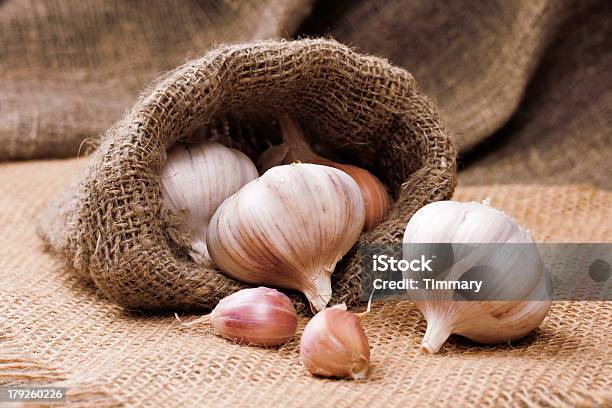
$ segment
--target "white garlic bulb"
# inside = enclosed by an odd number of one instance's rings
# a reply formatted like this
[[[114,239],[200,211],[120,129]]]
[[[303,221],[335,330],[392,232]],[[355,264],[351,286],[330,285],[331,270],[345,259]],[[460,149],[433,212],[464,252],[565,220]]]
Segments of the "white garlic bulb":
[[[204,316],[184,325],[191,326],[199,324],[211,324],[216,331],[223,337],[238,343],[258,345],[266,347],[284,344],[293,337],[297,327],[297,314],[291,300],[285,295],[277,290],[264,287],[257,287],[240,290],[222,299],[209,315]]]
[[[356,242],[363,228],[365,217],[364,200],[358,185],[349,175],[337,169],[320,165],[296,163],[272,168],[225,201],[214,214],[209,227],[207,245],[214,263],[229,276],[247,283],[269,285],[298,290],[305,294],[314,309],[321,310],[326,306],[332,294],[331,285],[331,275],[337,263]]]
[[[337,305],[317,313],[309,322],[304,329],[300,343],[300,355],[305,366],[312,374],[329,377],[339,377],[357,379],[365,378],[367,373],[370,359],[369,343],[359,317],[353,313],[347,311],[345,305]]]
[[[190,255],[196,262],[212,266],[206,246],[206,236],[209,222],[214,212],[221,203],[247,183],[258,176],[257,170],[253,162],[244,154],[237,150],[229,148],[215,142],[207,142],[191,146],[177,145],[169,150],[167,159],[161,173],[163,199],[168,208],[183,215],[187,224],[193,235]]]
[[[479,343],[488,344],[507,342],[521,338],[537,327],[547,314],[550,307],[550,278],[531,234],[520,226],[510,217],[484,203],[468,202],[442,201],[429,204],[417,211],[407,225],[404,236],[404,259],[413,258],[429,244],[434,244],[429,249],[439,254],[450,250],[438,258],[450,257],[445,265],[447,274],[443,279],[448,281],[459,280],[473,272],[486,277],[481,282],[490,296],[479,300],[465,300],[457,297],[456,289],[444,289],[426,290],[420,286],[418,290],[410,290],[409,295],[427,320],[427,329],[421,345],[424,351],[436,353],[451,334],[456,333]],[[511,246],[469,245],[465,244],[522,244]],[[435,244],[450,244],[445,247],[434,248]],[[442,271],[434,271],[432,278]],[[427,273],[421,273],[420,277],[424,278]]]

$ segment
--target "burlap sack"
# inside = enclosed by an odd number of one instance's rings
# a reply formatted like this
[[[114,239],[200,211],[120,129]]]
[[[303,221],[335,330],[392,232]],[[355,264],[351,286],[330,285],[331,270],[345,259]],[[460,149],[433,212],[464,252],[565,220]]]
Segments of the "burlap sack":
[[[456,182],[454,149],[434,107],[420,92],[413,76],[381,59],[357,54],[339,43],[327,40],[303,40],[292,42],[273,41],[221,47],[196,60],[190,61],[158,81],[141,97],[127,117],[107,132],[101,146],[75,188],[67,193],[57,205],[51,207],[42,222],[43,235],[54,251],[61,253],[77,271],[90,275],[97,286],[108,298],[129,309],[211,308],[223,297],[240,288],[240,284],[216,271],[197,266],[185,254],[187,234],[179,219],[165,208],[161,198],[159,173],[169,147],[182,138],[193,137],[194,132],[231,113],[243,119],[269,119],[288,112],[308,126],[326,147],[342,151],[355,164],[371,169],[389,186],[396,200],[389,217],[374,230],[363,235],[357,245],[338,266],[333,277],[334,302],[356,304],[360,296],[360,260],[357,249],[365,243],[398,242],[411,215],[426,203],[451,197]],[[266,145],[260,140],[239,140],[247,151],[261,152]]]

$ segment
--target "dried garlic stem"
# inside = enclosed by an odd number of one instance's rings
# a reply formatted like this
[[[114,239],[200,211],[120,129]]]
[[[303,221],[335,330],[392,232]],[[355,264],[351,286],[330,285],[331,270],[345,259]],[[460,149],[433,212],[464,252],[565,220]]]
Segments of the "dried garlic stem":
[[[421,351],[428,353],[437,353],[442,346],[446,341],[450,335],[451,331],[446,324],[441,323],[435,324],[428,324],[427,329],[421,343]]]
[[[174,313],[175,317],[183,327],[192,327],[201,324],[211,324],[211,315],[209,314],[204,315],[194,320],[187,323],[184,323],[179,317],[177,313]]]

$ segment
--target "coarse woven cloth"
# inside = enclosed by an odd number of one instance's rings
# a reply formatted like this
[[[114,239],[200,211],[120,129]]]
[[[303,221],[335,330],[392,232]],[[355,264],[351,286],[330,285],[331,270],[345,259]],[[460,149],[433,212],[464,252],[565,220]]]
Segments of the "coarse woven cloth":
[[[49,0],[2,0],[0,4],[0,122],[0,160],[42,157],[73,157],[92,150],[100,136],[132,106],[140,91],[156,77],[220,43],[244,42],[280,37],[294,31],[310,10],[311,0],[251,0],[229,1],[205,0],[142,0],[126,2],[122,0]]]
[[[339,381],[311,377],[299,361],[299,343],[295,339],[278,350],[235,345],[214,335],[209,328],[183,328],[171,314],[153,315],[127,312],[100,296],[95,288],[64,267],[62,262],[44,250],[35,230],[35,221],[49,199],[60,191],[85,164],[81,159],[0,164],[0,222],[3,226],[0,243],[0,384],[48,384],[68,387],[68,399],[75,406],[111,407],[116,406],[344,406],[365,407],[406,406],[605,406],[612,403],[612,338],[612,302],[555,302],[548,317],[533,334],[511,345],[485,347],[453,337],[436,356],[423,354],[418,349],[427,324],[417,309],[408,302],[377,303],[363,321],[372,349],[372,365],[367,381]],[[453,199],[478,200],[491,196],[493,205],[516,217],[517,221],[531,230],[537,240],[547,242],[598,242],[610,240],[612,229],[612,192],[582,185],[550,186],[517,185],[459,186]],[[302,316],[296,339],[308,320]]]
[[[542,242],[612,242],[612,74],[612,3],[605,0],[434,1],[422,0],[345,1],[276,0],[248,1],[184,0],[173,2],[158,0],[125,2],[118,0],[0,0],[0,160],[71,157],[90,152],[104,132],[125,114],[147,84],[159,75],[220,44],[292,37],[328,35],[362,53],[384,57],[411,72],[429,97],[434,100],[453,135],[463,168],[454,200],[477,200],[491,196],[493,205],[512,215]],[[35,222],[45,207],[85,167],[85,160],[52,160],[0,164],[0,384],[66,385],[71,406],[195,406],[212,405],[279,406],[612,406],[611,302],[555,302],[548,317],[532,335],[509,346],[481,347],[454,337],[436,356],[421,355],[418,350],[426,322],[410,303],[376,303],[364,323],[372,348],[372,368],[366,382],[335,381],[313,378],[301,367],[296,340],[278,350],[236,346],[219,338],[205,328],[182,329],[170,314],[147,315],[118,308],[46,251],[35,233]],[[308,320],[301,318],[299,332]]]
[[[0,9],[0,160],[40,157],[67,157],[90,151],[102,134],[132,106],[140,91],[156,77],[219,44],[269,39],[329,35],[363,53],[384,57],[412,73],[427,95],[434,100],[451,131],[466,168],[463,183],[589,184],[612,189],[611,167],[612,147],[612,45],[612,2],[605,0],[495,0],[482,3],[466,0],[399,0],[314,2],[310,0],[217,1],[213,0],[149,1],[57,0],[41,1],[3,0]]]

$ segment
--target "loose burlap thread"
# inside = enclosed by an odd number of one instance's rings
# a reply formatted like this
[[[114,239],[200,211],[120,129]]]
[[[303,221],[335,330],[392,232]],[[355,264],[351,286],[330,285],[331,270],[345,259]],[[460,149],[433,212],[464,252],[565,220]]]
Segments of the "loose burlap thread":
[[[92,278],[98,288],[111,300],[128,309],[211,308],[222,298],[243,286],[217,271],[198,266],[185,255],[189,238],[183,223],[164,206],[160,190],[159,172],[166,158],[166,148],[230,114],[246,120],[271,119],[288,112],[305,124],[326,148],[341,150],[357,165],[371,169],[388,185],[396,199],[390,214],[378,227],[362,236],[357,244],[338,266],[333,276],[334,303],[357,304],[361,295],[359,246],[364,244],[398,242],[411,215],[426,203],[451,197],[456,181],[455,151],[434,106],[421,94],[413,77],[403,69],[392,66],[383,59],[360,55],[333,40],[314,39],[288,42],[272,41],[220,47],[164,76],[147,90],[125,119],[109,130],[78,184],[47,212],[41,224],[42,234],[53,250],[62,254],[77,271]],[[242,141],[247,150],[258,151],[256,142]]]

